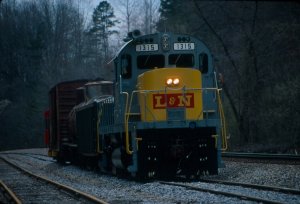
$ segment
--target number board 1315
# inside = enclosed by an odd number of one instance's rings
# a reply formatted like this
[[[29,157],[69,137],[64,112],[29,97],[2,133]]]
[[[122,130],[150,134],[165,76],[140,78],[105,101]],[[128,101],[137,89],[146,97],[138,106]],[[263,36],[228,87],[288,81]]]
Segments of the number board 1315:
[[[157,51],[158,49],[158,44],[140,44],[136,45],[136,52],[144,52],[153,51]]]

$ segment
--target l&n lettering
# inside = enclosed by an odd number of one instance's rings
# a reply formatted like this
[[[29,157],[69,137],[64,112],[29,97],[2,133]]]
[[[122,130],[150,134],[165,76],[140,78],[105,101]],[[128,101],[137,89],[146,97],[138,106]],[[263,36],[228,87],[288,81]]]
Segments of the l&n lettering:
[[[172,108],[180,107],[193,108],[194,106],[194,94],[192,93],[188,93],[184,95],[180,94],[153,94],[153,108],[156,109]]]

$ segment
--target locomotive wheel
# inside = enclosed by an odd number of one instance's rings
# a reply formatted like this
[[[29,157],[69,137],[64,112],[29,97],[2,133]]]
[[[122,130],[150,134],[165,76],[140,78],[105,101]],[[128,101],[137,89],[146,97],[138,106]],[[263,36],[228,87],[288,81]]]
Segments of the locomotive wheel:
[[[57,162],[57,163],[61,164],[65,164],[65,160],[62,158],[58,156],[58,157],[55,158]]]
[[[127,173],[124,169],[116,168],[116,174],[118,178],[128,178],[129,176],[128,171]]]
[[[60,164],[65,164],[66,162],[66,161],[62,153],[60,151],[57,156],[56,158],[55,156],[56,161]]]
[[[150,179],[148,177],[146,174],[139,172],[139,173],[134,174],[136,175],[132,175],[134,176],[134,180],[138,182],[145,182]]]

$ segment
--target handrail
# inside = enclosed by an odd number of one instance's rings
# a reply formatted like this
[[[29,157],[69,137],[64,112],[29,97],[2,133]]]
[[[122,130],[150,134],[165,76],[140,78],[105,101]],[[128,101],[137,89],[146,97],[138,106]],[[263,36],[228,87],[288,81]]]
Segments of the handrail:
[[[128,108],[130,111],[130,107],[128,107],[128,102],[129,94],[126,92],[122,92],[120,93],[126,95],[126,101],[125,110],[124,119],[125,125],[124,123],[125,129],[125,143],[126,153],[130,155],[134,152],[130,149],[129,133],[128,130],[129,117],[126,115],[129,113]]]
[[[107,123],[104,125],[111,125],[115,122],[111,119],[114,117],[103,118],[103,115],[107,115],[107,111],[109,111],[105,105],[105,104],[112,103],[112,97],[103,96],[96,99],[94,100],[98,103],[99,103],[98,107],[97,116],[97,123],[96,121],[97,126],[96,131],[97,135],[96,139],[97,143],[96,150],[97,148],[97,153],[103,153],[103,141],[101,141],[101,147],[100,144],[100,133],[101,135],[100,127],[102,127],[104,121],[105,122]]]
[[[121,92],[125,94],[126,94],[126,108],[125,108],[126,110],[124,115],[125,117],[125,129],[126,145],[125,143],[126,149],[126,153],[130,155],[134,152],[130,149],[129,133],[128,129],[129,119],[129,118],[131,114],[131,112],[130,114],[132,104],[133,96],[134,94],[140,92],[137,90],[133,90],[135,91],[132,91],[130,99],[129,104],[128,103],[129,94],[126,92]]]
[[[218,105],[220,117],[221,127],[222,144],[222,146],[221,150],[223,151],[227,150],[228,146],[227,142],[226,129],[226,125],[225,116],[222,103],[220,93],[221,89],[218,89],[217,92]]]
[[[126,153],[131,155],[133,152],[130,148],[129,134],[129,130],[128,126],[129,122],[129,118],[132,114],[130,113],[134,94],[139,93],[148,93],[159,92],[163,92],[166,90],[133,90],[131,94],[129,104],[128,103],[129,97],[129,93],[125,92],[120,93],[126,95],[126,102],[124,118],[125,120],[125,130],[126,142],[125,146],[126,150]],[[226,150],[228,147],[226,135],[226,128],[225,117],[223,109],[222,100],[221,102],[220,91],[223,89],[213,88],[188,88],[184,90],[187,91],[216,91],[217,96],[218,106],[220,118],[221,127],[222,147],[222,151]]]

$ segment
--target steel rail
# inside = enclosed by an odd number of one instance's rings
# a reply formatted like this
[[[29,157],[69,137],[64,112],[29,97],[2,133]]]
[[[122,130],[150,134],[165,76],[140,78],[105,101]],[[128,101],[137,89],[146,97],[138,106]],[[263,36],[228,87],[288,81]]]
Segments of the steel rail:
[[[222,152],[222,157],[240,158],[244,158],[259,159],[277,160],[291,160],[300,161],[300,155],[286,154],[278,154],[260,153],[250,153],[232,152]]]
[[[54,162],[54,160],[50,157],[46,155],[34,153],[28,153],[12,152],[1,152],[0,155],[18,155],[30,157],[36,159],[43,161]],[[46,158],[48,159],[43,159],[37,156],[41,156]]]
[[[53,185],[58,188],[66,191],[78,197],[79,196],[80,198],[80,196],[92,202],[102,204],[108,204],[108,203],[91,195],[73,188],[59,183],[51,180],[42,176],[37,175],[15,164],[1,156],[0,157],[0,158],[8,164],[30,176],[35,178],[46,182]]]
[[[4,195],[9,201],[16,204],[21,204],[22,202],[20,200],[11,189],[7,187],[5,183],[1,180],[0,181],[0,187],[2,192],[4,192]],[[8,197],[5,196],[6,194]]]
[[[243,200],[252,201],[269,204],[283,204],[280,202],[274,201],[256,197],[245,195],[233,193],[223,191],[213,190],[211,189],[198,187],[190,185],[176,183],[168,182],[160,182],[161,184],[170,185],[174,186],[183,187],[189,190],[193,190],[197,191],[206,192],[218,195],[222,195],[230,197],[235,197]]]
[[[211,179],[200,179],[199,181],[207,183],[215,183],[227,185],[238,186],[245,187],[262,190],[266,190],[279,192],[283,193],[290,194],[300,195],[300,190],[296,189],[289,188],[285,188],[273,186],[260,185],[256,184],[244,183],[236,182],[226,181]]]

